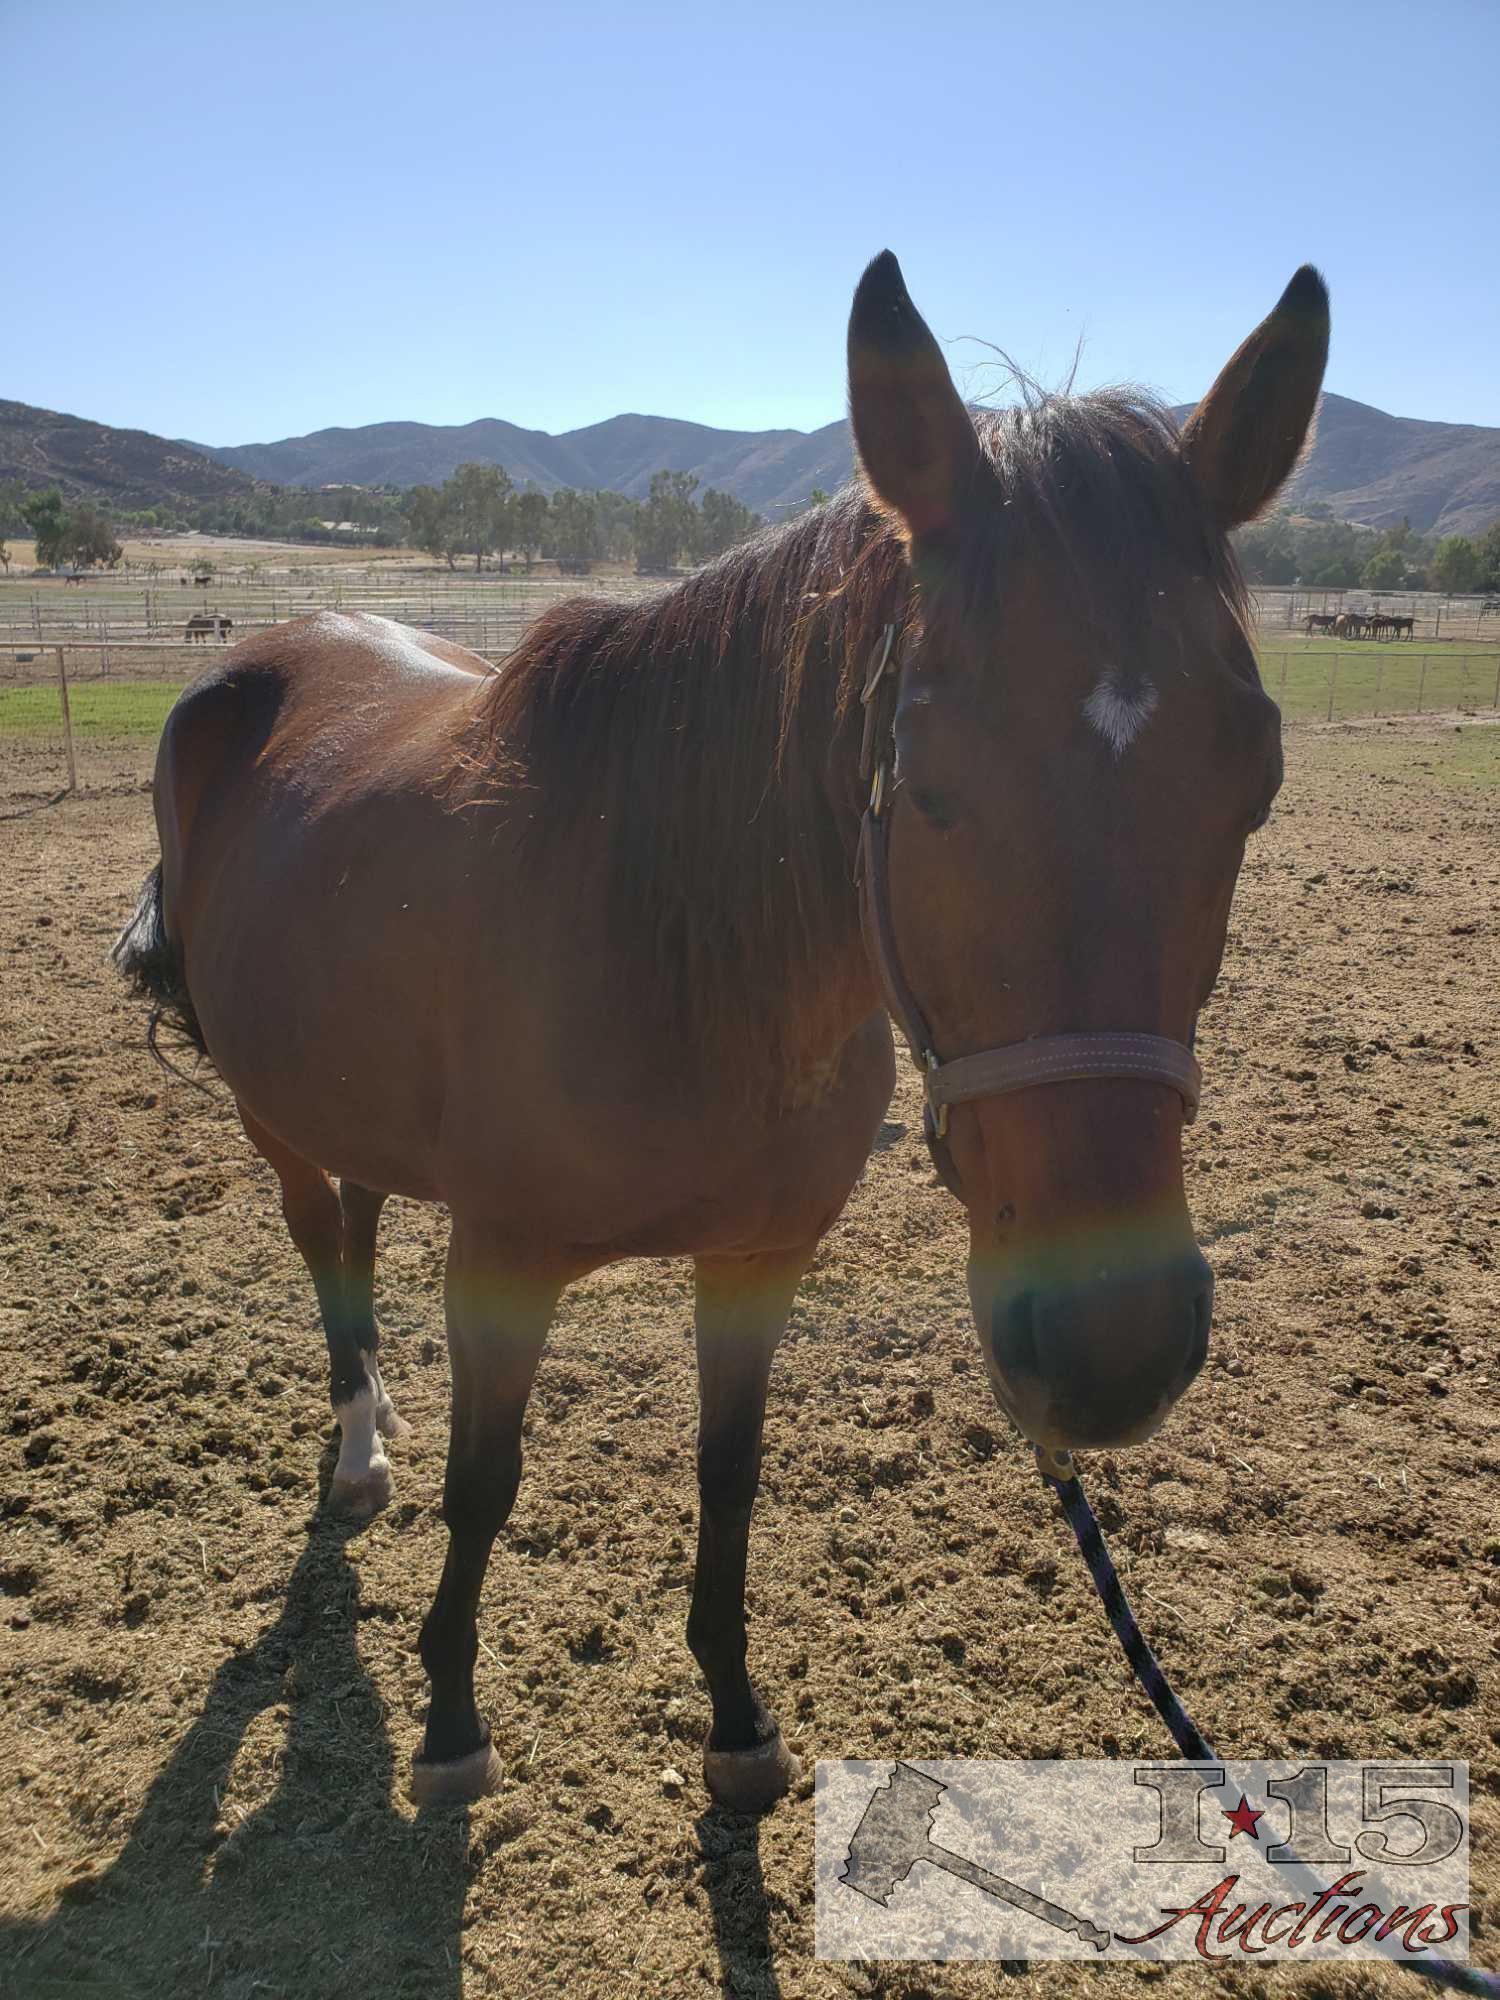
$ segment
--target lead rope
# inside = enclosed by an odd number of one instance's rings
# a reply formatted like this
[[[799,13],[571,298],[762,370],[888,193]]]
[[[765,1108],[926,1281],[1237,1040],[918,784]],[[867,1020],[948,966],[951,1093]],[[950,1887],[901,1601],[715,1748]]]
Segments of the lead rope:
[[[1187,1761],[1219,1763],[1218,1756],[1175,1695],[1162,1668],[1139,1627],[1069,1453],[1034,1447],[1041,1478],[1053,1491],[1069,1523],[1112,1628],[1135,1675]],[[1447,1959],[1387,1960],[1434,1984],[1488,2000],[1500,2000],[1500,1975]]]

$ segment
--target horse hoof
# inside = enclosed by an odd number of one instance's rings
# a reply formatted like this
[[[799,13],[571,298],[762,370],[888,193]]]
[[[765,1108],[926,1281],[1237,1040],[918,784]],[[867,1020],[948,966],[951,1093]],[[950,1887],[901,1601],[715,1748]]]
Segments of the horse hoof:
[[[353,1479],[333,1478],[329,1494],[329,1504],[332,1509],[356,1519],[368,1519],[388,1505],[393,1497],[394,1485],[389,1465],[381,1463],[375,1465],[363,1476]]]
[[[379,1431],[389,1442],[406,1438],[412,1432],[412,1425],[396,1411],[394,1405],[388,1403],[377,1410],[376,1420]]]
[[[430,1761],[420,1756],[413,1759],[411,1798],[420,1806],[470,1803],[499,1789],[503,1781],[503,1768],[491,1742],[467,1756],[449,1761]]]
[[[785,1746],[779,1730],[767,1742],[750,1750],[728,1751],[705,1749],[703,1763],[706,1787],[716,1803],[727,1810],[748,1813],[764,1812],[784,1796],[800,1773],[800,1762]]]

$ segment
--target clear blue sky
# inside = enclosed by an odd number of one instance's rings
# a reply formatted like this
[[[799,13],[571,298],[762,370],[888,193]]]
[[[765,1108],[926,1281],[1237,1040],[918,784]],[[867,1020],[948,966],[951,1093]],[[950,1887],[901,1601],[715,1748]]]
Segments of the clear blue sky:
[[[631,409],[739,428],[820,425],[841,413],[843,332],[851,289],[869,255],[889,244],[971,397],[986,391],[979,335],[1055,382],[1083,339],[1080,385],[1143,380],[1180,401],[1196,395],[1304,259],[1324,267],[1335,301],[1330,387],[1399,414],[1500,424],[1500,7],[1492,0],[1301,0],[1222,9],[1199,0],[1075,0],[1023,7],[884,0],[699,0],[693,5],[346,0],[0,2],[7,304],[0,316],[0,395],[219,445],[392,418],[458,423],[485,414],[556,432]]]

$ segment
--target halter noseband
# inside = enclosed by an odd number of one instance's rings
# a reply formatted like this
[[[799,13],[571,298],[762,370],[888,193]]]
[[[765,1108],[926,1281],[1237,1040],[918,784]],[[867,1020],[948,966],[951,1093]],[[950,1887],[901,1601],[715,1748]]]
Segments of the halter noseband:
[[[890,799],[899,662],[894,656],[895,625],[890,624],[877,642],[861,694],[865,714],[859,776],[871,788],[861,824],[858,871],[863,932],[889,1011],[897,1023],[924,1078],[926,1139],[942,1178],[957,1193],[958,1178],[946,1143],[949,1107],[955,1103],[1002,1095],[1045,1084],[1103,1078],[1125,1078],[1168,1085],[1181,1095],[1186,1123],[1195,1118],[1201,1093],[1201,1069],[1189,1045],[1159,1035],[1128,1032],[1076,1033],[1039,1037],[942,1062],[921,1009],[902,972],[893,931],[888,888]]]

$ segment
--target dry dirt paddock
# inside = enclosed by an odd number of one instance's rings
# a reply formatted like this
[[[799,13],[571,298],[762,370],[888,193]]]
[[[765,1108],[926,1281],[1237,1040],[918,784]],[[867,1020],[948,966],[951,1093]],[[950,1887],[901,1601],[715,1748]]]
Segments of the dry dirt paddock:
[[[570,1295],[532,1401],[524,1489],[492,1567],[482,1617],[481,1691],[508,1771],[504,1791],[469,1811],[417,1816],[404,1794],[425,1695],[414,1642],[439,1569],[447,1383],[440,1310],[441,1216],[393,1202],[378,1276],[387,1377],[416,1432],[397,1452],[396,1504],[358,1533],[320,1513],[332,1461],[322,1338],[270,1184],[218,1096],[163,1081],[103,955],[153,851],[144,756],[122,751],[114,789],[0,822],[0,1585],[0,1989],[13,1996],[729,1996],[1126,1995],[1163,1978],[1176,1992],[1352,1996],[1423,1991],[1397,1971],[825,1966],[811,1958],[812,1785],[758,1824],[708,1811],[695,1768],[707,1707],[683,1639],[693,1532],[693,1386],[686,1269],[623,1265]],[[1420,724],[1293,734],[1287,792],[1245,871],[1223,982],[1201,1028],[1208,1094],[1188,1147],[1191,1197],[1220,1286],[1214,1353],[1198,1387],[1155,1444],[1083,1466],[1132,1591],[1185,1700],[1231,1755],[1459,1755],[1474,1764],[1476,1958],[1500,1963],[1499,1439],[1494,1418],[1500,1205],[1500,729]],[[868,1173],[806,1286],[776,1372],[752,1562],[752,1644],[763,1682],[803,1755],[1164,1756],[1171,1746],[1121,1664],[1060,1517],[990,1404],[964,1308],[962,1227],[921,1151],[914,1089],[903,1083]]]

